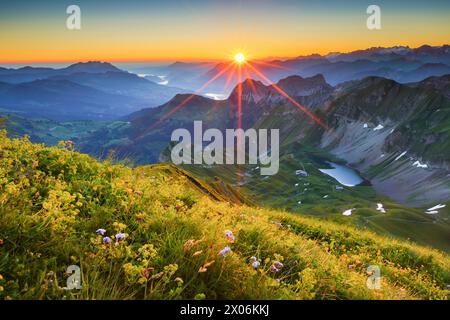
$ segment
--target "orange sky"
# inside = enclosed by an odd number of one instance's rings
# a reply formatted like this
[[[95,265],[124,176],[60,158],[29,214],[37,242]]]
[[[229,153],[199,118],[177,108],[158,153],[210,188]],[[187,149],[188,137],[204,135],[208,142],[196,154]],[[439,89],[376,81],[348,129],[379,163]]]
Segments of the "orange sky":
[[[344,52],[376,46],[408,45],[414,48],[423,44],[440,45],[450,42],[450,26],[447,8],[439,10],[401,10],[396,7],[382,6],[382,30],[372,32],[366,28],[365,6],[347,4],[347,9],[333,10],[305,5],[297,7],[289,0],[278,6],[272,1],[250,2],[267,4],[252,7],[231,5],[199,6],[198,1],[184,2],[184,6],[162,7],[157,8],[132,6],[127,10],[120,7],[104,10],[82,4],[82,30],[72,32],[65,27],[66,14],[63,5],[55,8],[49,3],[48,12],[41,10],[19,12],[17,8],[8,15],[8,8],[0,13],[0,39],[2,46],[0,53],[0,62],[64,62],[96,60],[109,61],[160,61],[230,59],[236,52],[243,51],[249,58],[290,57],[315,53],[325,54],[331,51]]]

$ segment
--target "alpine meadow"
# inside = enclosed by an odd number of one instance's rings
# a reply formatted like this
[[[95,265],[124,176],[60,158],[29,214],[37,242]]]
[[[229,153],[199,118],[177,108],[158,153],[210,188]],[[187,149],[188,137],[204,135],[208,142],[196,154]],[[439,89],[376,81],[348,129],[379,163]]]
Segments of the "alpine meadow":
[[[76,2],[19,0],[0,3],[0,228],[0,306],[19,312],[49,306],[48,314],[66,315],[69,309],[84,317],[81,308],[91,303],[96,310],[85,315],[105,317],[108,310],[116,318],[130,316],[129,312],[143,306],[144,314],[161,314],[168,319],[238,319],[247,317],[274,319],[289,311],[296,314],[310,308],[315,316],[327,311],[365,316],[369,310],[388,315],[387,306],[396,307],[395,303],[363,300],[423,300],[399,304],[402,313],[448,306],[450,286],[450,1],[381,1],[371,4],[358,1],[263,0],[195,1],[179,0],[155,1],[81,0]]]

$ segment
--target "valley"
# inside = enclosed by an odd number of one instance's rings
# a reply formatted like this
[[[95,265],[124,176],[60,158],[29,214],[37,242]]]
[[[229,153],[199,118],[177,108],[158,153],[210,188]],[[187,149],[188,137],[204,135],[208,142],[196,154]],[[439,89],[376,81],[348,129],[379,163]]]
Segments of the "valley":
[[[10,140],[3,129],[0,134],[0,186],[5,192],[0,193],[0,266],[3,289],[0,294],[15,299],[272,299],[448,299],[449,263],[448,255],[438,250],[385,236],[349,225],[285,211],[243,204],[233,191],[223,192],[176,166],[169,164],[144,165],[135,168],[106,161],[100,162],[89,156],[75,152],[63,145],[50,148],[21,139]],[[67,264],[79,265],[83,275],[83,286],[77,291],[62,290]],[[378,265],[383,275],[383,286],[379,291],[367,287],[367,265]],[[256,268],[251,264],[254,259],[260,263]],[[394,208],[386,202],[389,213]],[[318,176],[310,182],[318,182]]]
[[[303,314],[308,307],[316,316],[324,312],[341,313],[348,317],[359,303],[366,312],[369,300],[415,301],[399,309],[401,317],[422,307],[419,299],[444,310],[450,291],[450,1],[381,1],[372,5],[361,1],[291,0],[172,1],[76,1],[0,1],[1,40],[0,61],[0,303],[17,315],[31,299],[33,311],[78,300],[76,311],[81,314],[83,300],[108,305],[94,309],[100,317],[129,317],[141,304],[145,315],[163,314],[167,318],[286,318],[285,314]],[[40,314],[65,314],[53,310]]]
[[[419,55],[424,49],[395,51],[396,57],[374,50],[344,54],[337,58],[310,56],[275,63],[290,68],[280,69],[259,65],[266,73],[279,80],[275,85],[305,107],[330,129],[319,126],[263,79],[256,80],[256,73],[242,82],[243,129],[280,129],[280,153],[279,172],[273,176],[260,176],[260,165],[180,165],[183,169],[206,182],[219,193],[226,195],[232,203],[262,206],[336,222],[449,251],[450,237],[449,217],[450,213],[450,103],[448,75],[440,76],[441,69],[431,77],[424,79],[417,73],[418,82],[402,83],[373,74],[365,77],[350,75],[348,67],[361,68],[363,58],[380,65],[389,63],[393,67],[405,70],[405,58],[420,57],[408,62],[410,71],[432,61],[446,61],[447,51],[446,46]],[[106,63],[88,62],[61,69],[36,69],[0,70],[0,80],[11,82],[0,85],[1,115],[11,138],[29,135],[32,142],[56,145],[61,140],[71,140],[75,149],[102,159],[107,159],[133,166],[170,162],[170,153],[174,146],[170,141],[172,131],[182,128],[194,137],[194,121],[202,121],[204,129],[216,128],[223,133],[229,128],[234,128],[238,120],[238,84],[226,92],[218,90],[223,84],[225,74],[206,92],[217,92],[221,97],[187,93],[201,72],[213,74],[213,70],[220,70],[220,65],[179,63],[153,70],[141,69],[147,74],[160,74],[154,80],[161,84],[150,82],[153,78],[126,72]],[[83,108],[73,107],[73,114],[62,114],[54,106],[65,101],[58,98],[68,94],[56,95],[37,89],[36,85],[53,91],[65,86],[78,97],[77,104],[85,106],[86,92],[95,96],[97,102],[104,97],[115,101],[100,107],[107,116],[88,114]],[[38,91],[29,91],[42,103],[41,93],[50,101],[45,112],[27,104],[6,106],[17,85]],[[350,79],[333,80],[338,65]],[[124,110],[121,98],[133,104],[128,112]],[[175,80],[183,74],[188,84]],[[155,97],[166,100],[156,107]],[[122,108],[119,114],[113,109],[116,104]],[[142,109],[142,102],[154,105]],[[182,89],[168,87],[174,84]],[[323,70],[324,75],[314,73]]]
[[[259,175],[255,166],[203,166],[187,165],[181,166],[186,170],[203,179],[219,190],[226,193],[226,185],[233,186],[239,193],[243,194],[244,203],[251,205],[259,205],[302,215],[354,226],[361,230],[371,230],[383,235],[387,235],[397,238],[435,247],[449,253],[450,228],[448,207],[441,209],[437,215],[425,214],[426,206],[414,208],[402,205],[391,198],[379,193],[367,180],[361,184],[351,187],[343,185],[336,180],[321,172],[319,168],[323,168],[323,163],[328,160],[346,165],[342,160],[319,149],[294,144],[288,148],[283,147],[284,152],[280,157],[280,169],[277,175],[264,177]],[[300,169],[308,173],[307,177],[296,176],[295,172]],[[384,213],[376,209],[379,202],[385,209]],[[344,216],[343,213],[349,209],[353,209],[351,216]]]

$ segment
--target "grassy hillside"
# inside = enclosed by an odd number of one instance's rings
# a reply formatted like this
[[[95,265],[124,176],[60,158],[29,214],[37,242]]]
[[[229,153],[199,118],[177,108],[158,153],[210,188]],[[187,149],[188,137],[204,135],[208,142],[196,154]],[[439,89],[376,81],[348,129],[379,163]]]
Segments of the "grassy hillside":
[[[27,117],[18,112],[11,112],[0,108],[0,120],[4,122],[4,126],[8,131],[9,137],[21,137],[25,135],[29,135],[31,142],[42,143],[49,145],[55,145],[62,140],[72,140],[77,141],[89,135],[98,130],[119,129],[127,126],[127,123],[122,121],[85,121],[59,122],[43,118],[35,118]]]
[[[142,166],[132,169],[123,165],[97,161],[88,156],[71,151],[71,146],[66,144],[50,148],[23,140],[10,140],[2,130],[0,136],[0,299],[195,299],[448,299],[450,278],[450,257],[436,250],[382,237],[369,232],[317,219],[297,216],[290,213],[237,205],[226,201],[226,196],[173,165]],[[66,284],[65,269],[74,264],[81,267],[82,289],[70,291],[62,289]],[[382,286],[378,291],[366,287],[368,265],[376,265],[381,268]],[[258,269],[252,268],[253,256],[260,262]],[[99,228],[105,229],[105,235],[95,234]],[[115,241],[115,234],[124,239]]]
[[[320,149],[296,143],[284,144],[280,156],[280,168],[278,174],[271,176],[262,176],[255,165],[243,165],[238,167],[229,165],[200,166],[196,165],[182,165],[185,169],[215,186],[218,179],[227,185],[239,185],[238,192],[247,196],[245,203],[284,210],[305,216],[312,216],[343,224],[356,226],[360,230],[370,230],[382,235],[395,237],[401,239],[410,240],[422,245],[431,246],[450,253],[450,233],[449,210],[445,208],[435,215],[430,215],[425,213],[426,208],[413,208],[404,206],[387,197],[376,194],[374,188],[367,182],[355,187],[344,186],[331,177],[317,170],[327,167],[325,160],[346,164],[340,159]],[[295,175],[297,169],[304,169],[309,173],[308,177],[300,177]],[[351,208],[355,209],[351,216],[342,216],[343,211]],[[382,203],[387,212],[376,211],[377,203]],[[342,187],[339,191],[336,186]]]

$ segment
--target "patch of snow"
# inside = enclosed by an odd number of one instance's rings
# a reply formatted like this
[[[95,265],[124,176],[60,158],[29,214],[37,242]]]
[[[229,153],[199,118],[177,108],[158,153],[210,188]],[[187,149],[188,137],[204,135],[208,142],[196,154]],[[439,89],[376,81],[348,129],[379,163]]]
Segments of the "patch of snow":
[[[377,203],[377,209],[375,210],[382,212],[382,213],[386,213],[386,212],[384,208],[382,203]]]
[[[368,124],[366,122],[363,126],[364,128],[368,128]]]
[[[395,129],[391,129],[390,134],[392,134],[393,133]]]
[[[351,209],[345,210],[342,214],[345,216],[349,216],[351,215],[353,210],[355,210],[355,208],[353,208]]]
[[[396,161],[400,159],[402,157],[408,152],[406,151],[403,152],[398,156],[393,160]]]
[[[302,202],[303,201],[300,201],[296,202],[300,205]]]
[[[381,154],[380,157],[381,158],[385,157],[385,154]]]
[[[227,97],[223,94],[217,93],[206,93],[205,96],[209,98],[212,98],[214,100],[225,100],[226,98]]]
[[[373,129],[373,131],[375,131],[383,129],[385,127],[383,125],[379,124],[378,126]]]
[[[413,166],[415,166],[419,168],[428,168],[428,165],[426,164],[421,164],[420,161],[417,161],[413,163]]]
[[[295,187],[299,186],[299,183],[297,183],[296,182]]]
[[[323,196],[323,198],[328,198],[329,196],[330,195],[327,195]]]
[[[428,209],[427,211],[440,209],[446,207],[446,205],[444,204],[439,204],[435,206]]]
[[[428,209],[427,210],[425,213],[428,214],[435,214],[439,213],[438,209],[441,209],[447,206],[444,204],[439,204],[435,206]]]

